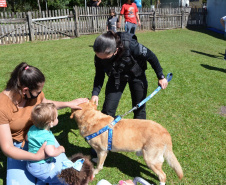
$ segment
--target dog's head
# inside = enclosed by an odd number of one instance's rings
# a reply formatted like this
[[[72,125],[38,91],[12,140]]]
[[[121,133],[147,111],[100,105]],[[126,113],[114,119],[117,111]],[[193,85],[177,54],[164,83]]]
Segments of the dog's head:
[[[83,108],[81,109],[71,109],[71,114],[70,118],[72,119],[75,118],[75,119],[79,117],[85,112],[87,112],[89,110],[97,110],[97,105],[91,100],[88,102],[84,102],[86,103],[79,104],[79,107]]]

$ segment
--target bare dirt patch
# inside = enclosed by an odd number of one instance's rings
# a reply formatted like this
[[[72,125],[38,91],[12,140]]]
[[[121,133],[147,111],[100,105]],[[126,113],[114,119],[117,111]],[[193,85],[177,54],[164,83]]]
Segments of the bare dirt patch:
[[[220,113],[221,115],[226,117],[226,106],[222,106],[220,110]]]

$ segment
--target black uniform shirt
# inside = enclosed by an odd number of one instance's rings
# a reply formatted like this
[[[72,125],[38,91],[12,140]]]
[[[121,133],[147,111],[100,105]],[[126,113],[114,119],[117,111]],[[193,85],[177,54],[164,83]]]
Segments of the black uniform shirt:
[[[158,78],[159,78],[163,75],[161,66],[155,54],[150,50],[141,44],[137,42],[137,41],[134,37],[130,42],[130,52],[134,59],[140,62],[144,62],[148,61],[151,65],[155,72]],[[94,95],[98,96],[100,92],[103,85],[104,80],[105,76],[105,73],[111,68],[112,64],[113,63],[107,63],[102,60],[95,55],[95,64],[96,72],[94,80],[94,84],[92,94],[93,97]],[[117,33],[120,34],[120,33],[121,32]]]

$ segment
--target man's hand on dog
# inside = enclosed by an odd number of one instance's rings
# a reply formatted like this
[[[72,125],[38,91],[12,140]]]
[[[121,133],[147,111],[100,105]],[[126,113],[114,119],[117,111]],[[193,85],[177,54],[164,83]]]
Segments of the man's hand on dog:
[[[98,105],[98,103],[99,97],[94,95],[93,97],[92,95],[91,102],[92,100],[97,107]]]

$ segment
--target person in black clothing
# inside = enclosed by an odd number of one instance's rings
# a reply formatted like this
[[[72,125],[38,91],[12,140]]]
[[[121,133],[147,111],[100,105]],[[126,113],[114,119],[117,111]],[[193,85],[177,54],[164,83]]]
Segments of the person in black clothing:
[[[99,7],[99,6],[101,2],[101,0],[91,0],[90,2],[90,6],[93,7]]]
[[[103,107],[102,112],[108,115],[115,117],[115,114],[119,101],[127,83],[129,84],[131,94],[132,102],[132,106],[134,107],[144,99],[146,98],[148,85],[145,73],[145,71],[147,68],[147,61],[150,63],[155,72],[157,76],[159,85],[164,89],[167,87],[168,83],[164,75],[163,76],[162,68],[155,54],[150,50],[138,42],[135,35],[130,34],[125,32],[119,32],[115,33],[111,31],[109,31],[101,35],[96,38],[93,48],[95,53],[95,64],[96,72],[94,82],[91,101],[92,99],[98,106],[98,96],[102,88],[105,76],[105,72],[109,78],[106,86],[105,97],[105,101]],[[146,119],[145,104],[138,109],[134,111],[134,119]]]

